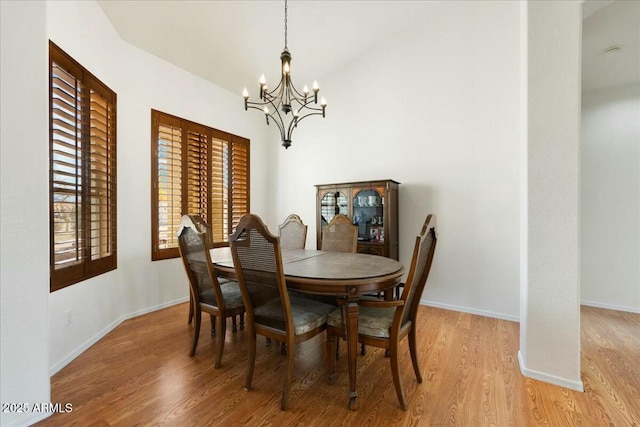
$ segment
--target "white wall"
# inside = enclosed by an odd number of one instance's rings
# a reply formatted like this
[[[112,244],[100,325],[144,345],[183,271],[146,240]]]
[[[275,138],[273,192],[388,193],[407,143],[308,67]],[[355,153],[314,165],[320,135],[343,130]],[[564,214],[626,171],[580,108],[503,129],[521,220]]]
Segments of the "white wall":
[[[51,294],[51,365],[54,372],[125,318],[184,300],[188,297],[185,274],[179,259],[151,262],[150,186],[151,132],[150,117],[152,108],[251,139],[251,159],[265,157],[269,146],[265,142],[266,131],[257,118],[245,113],[240,94],[232,94],[122,41],[95,2],[49,2],[47,10],[48,37],[117,93],[118,127],[118,266],[116,270]],[[251,166],[251,201],[253,210],[270,219],[268,167],[256,160]],[[64,312],[72,310],[73,324],[66,327]]]
[[[292,148],[277,151],[277,217],[283,220],[293,205],[309,227],[307,247],[315,247],[315,184],[375,179],[394,179],[400,182],[400,260],[409,267],[415,236],[428,213],[437,213],[440,237],[431,275],[423,299],[426,303],[514,320],[519,316],[518,216],[519,42],[518,4],[514,2],[451,2],[440,5],[420,26],[386,41],[370,52],[356,58],[346,67],[319,82],[329,104],[326,118],[309,118],[295,131]]]
[[[259,118],[245,113],[240,94],[232,94],[125,43],[119,38],[95,2],[2,2],[2,8],[2,191],[2,402],[48,402],[50,376],[124,319],[187,299],[188,289],[180,260],[151,261],[150,189],[151,131],[150,116],[153,108],[249,138],[251,142],[251,208],[270,222],[274,218],[270,198],[271,181],[268,164],[259,160],[271,157],[270,145],[265,143],[267,132]],[[117,93],[118,125],[118,266],[117,270],[49,294],[48,171],[48,43],[49,38]],[[1,425],[30,423],[45,414],[2,414]],[[72,325],[65,326],[64,313],[71,309]]]
[[[45,25],[45,5],[40,2],[12,2],[0,1],[0,55],[0,91],[1,95],[0,116],[0,227],[2,235],[0,241],[0,402],[5,403],[50,402],[49,378],[49,314],[48,297],[49,293],[48,208],[48,104],[47,99],[48,59]],[[0,414],[0,425],[8,425],[35,419],[42,414],[6,412]]]
[[[581,195],[581,249],[582,253],[581,274],[581,299],[584,304],[640,313],[640,84],[584,93],[582,100],[582,139],[581,164],[582,172]]]
[[[579,244],[579,160],[581,67],[580,54],[581,30],[581,3],[568,2],[523,2],[523,37],[527,37],[527,53],[524,59],[523,76],[526,80],[526,118],[523,143],[522,208],[522,284],[519,362],[524,375],[582,391],[580,373]]]

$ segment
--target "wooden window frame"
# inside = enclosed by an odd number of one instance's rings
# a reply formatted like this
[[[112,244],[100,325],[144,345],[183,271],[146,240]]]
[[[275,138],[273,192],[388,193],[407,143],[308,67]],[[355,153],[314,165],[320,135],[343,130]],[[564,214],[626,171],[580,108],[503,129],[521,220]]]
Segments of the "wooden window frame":
[[[170,224],[164,226],[171,239],[173,231],[178,229],[180,217],[185,214],[196,214],[202,216],[205,221],[212,226],[214,247],[228,246],[228,237],[233,231],[241,216],[250,211],[250,175],[250,143],[248,139],[152,109],[151,116],[151,241],[152,261],[180,257],[176,238],[171,247],[161,247],[160,218],[161,214],[160,199],[160,153],[161,149],[160,134],[171,135],[172,140],[165,139],[162,146],[165,152],[171,151],[174,157],[167,158],[163,173],[173,176],[172,185],[163,184],[165,199],[169,198],[165,192],[175,189],[178,195],[173,197],[173,203],[166,208]],[[173,171],[173,164],[180,168],[179,172]],[[180,204],[178,211],[175,206],[176,202]],[[173,146],[173,150],[167,148],[168,144]],[[167,239],[161,239],[164,245]]]
[[[49,41],[49,107],[50,129],[49,152],[50,252],[50,292],[55,291],[107,272],[117,268],[117,187],[116,150],[117,94],[54,43]]]

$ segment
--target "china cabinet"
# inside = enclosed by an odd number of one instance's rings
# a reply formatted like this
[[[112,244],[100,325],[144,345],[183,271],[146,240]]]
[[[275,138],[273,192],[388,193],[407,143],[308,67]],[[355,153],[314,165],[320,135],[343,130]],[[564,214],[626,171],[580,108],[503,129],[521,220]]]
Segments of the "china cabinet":
[[[383,256],[398,260],[398,191],[399,183],[393,180],[380,180],[374,181],[316,185],[317,191],[316,227],[317,233],[317,248],[321,247],[322,230],[336,214],[343,214],[349,217],[354,225],[358,226],[358,252],[374,254]]]

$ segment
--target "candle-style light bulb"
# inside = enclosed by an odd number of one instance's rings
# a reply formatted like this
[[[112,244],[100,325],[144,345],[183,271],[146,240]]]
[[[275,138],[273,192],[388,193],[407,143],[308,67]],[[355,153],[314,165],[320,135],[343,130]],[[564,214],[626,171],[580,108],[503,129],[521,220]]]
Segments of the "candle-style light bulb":
[[[305,85],[303,89],[304,94],[307,95],[309,93],[309,89],[307,85]]]
[[[263,96],[266,91],[266,80],[264,74],[262,74],[259,80],[259,98],[262,99],[265,97]]]
[[[317,82],[318,81],[314,81],[313,86],[313,90],[317,92],[319,90],[319,86]]]
[[[327,103],[324,97],[322,97],[321,102],[321,106],[324,107],[328,104]]]
[[[269,110],[267,106],[265,106],[264,108],[264,112],[267,116],[269,114]]]
[[[297,118],[299,115],[299,110],[297,109],[295,110],[294,111],[294,118]]]
[[[289,74],[290,72],[290,66],[288,62],[285,62],[283,68],[284,74]]]
[[[249,98],[249,94],[246,88],[246,86],[243,90],[242,94],[244,98]]]

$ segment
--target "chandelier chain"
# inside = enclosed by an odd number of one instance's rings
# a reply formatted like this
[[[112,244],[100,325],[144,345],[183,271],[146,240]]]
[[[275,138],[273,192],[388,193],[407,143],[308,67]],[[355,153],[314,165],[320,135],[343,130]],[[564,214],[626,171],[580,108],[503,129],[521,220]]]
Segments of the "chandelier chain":
[[[285,42],[284,44],[285,50],[289,50],[287,48],[287,9],[287,0],[285,0],[285,11],[284,28]]]

